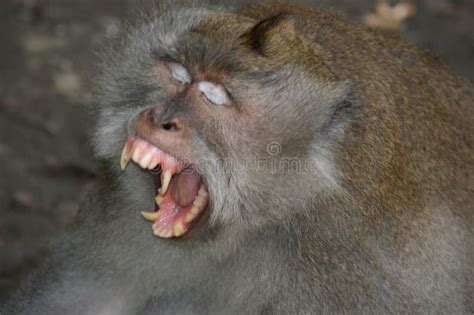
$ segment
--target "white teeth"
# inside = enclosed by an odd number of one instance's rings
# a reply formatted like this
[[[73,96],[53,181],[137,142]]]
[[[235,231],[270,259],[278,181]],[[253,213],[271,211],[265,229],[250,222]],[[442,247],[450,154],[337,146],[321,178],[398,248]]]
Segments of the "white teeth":
[[[163,196],[166,192],[167,191],[171,180],[172,174],[170,170],[166,170],[164,173],[164,175],[162,177],[162,184],[160,194]]]
[[[202,200],[198,200],[198,198],[196,198],[190,211],[193,215],[197,215],[198,214],[203,203],[202,204]]]
[[[184,227],[182,223],[177,223],[174,228],[174,229],[173,233],[175,237],[178,237],[184,234],[185,230],[184,231]]]
[[[155,197],[155,201],[157,205],[161,205],[160,204],[163,199],[164,198],[160,195],[158,195]]]
[[[145,169],[148,168],[149,165],[152,159],[152,155],[148,153],[147,152],[141,159],[139,163],[140,166]]]
[[[207,197],[208,195],[207,189],[203,186],[205,185],[201,185],[200,189],[198,191],[198,196]]]
[[[191,220],[195,218],[199,213],[201,210],[202,206],[206,203],[208,195],[208,193],[204,185],[201,185],[195,200],[194,199],[193,205],[190,211],[191,213],[184,219],[189,220]]]
[[[132,158],[134,162],[139,163],[140,161],[140,147],[139,149],[138,147],[134,149],[133,153]]]
[[[199,209],[200,210],[198,205],[194,206],[193,206],[191,210],[191,212],[193,215],[197,215],[199,213]]]
[[[154,222],[155,221],[160,217],[159,212],[148,212],[142,211],[141,214],[146,220]]]
[[[159,188],[155,197],[155,201],[158,206],[163,202],[164,196],[169,189],[173,175],[183,170],[185,166],[172,156],[162,151],[151,143],[137,137],[129,137],[122,151],[120,159],[120,166],[123,171],[132,160],[142,168],[152,170],[161,164],[162,173],[161,176],[161,188]],[[161,227],[160,218],[163,211],[151,212],[141,212],[142,217],[149,221],[154,222],[153,227],[153,234],[160,237],[165,238],[178,237],[183,235],[186,231],[188,224],[192,222],[199,215],[208,199],[208,192],[203,183],[199,189],[190,211],[185,215],[184,220],[181,219],[173,228]]]
[[[196,217],[196,216],[194,213],[193,214],[191,209],[191,213],[187,214],[184,221],[185,223],[189,223],[193,221]]]
[[[200,196],[197,196],[194,202],[193,203],[193,208],[194,206],[201,207],[203,204],[204,200],[205,199]]]
[[[173,231],[171,230],[166,230],[159,228],[155,229],[154,228],[153,233],[156,237],[157,236],[164,238],[169,238],[173,236]]]
[[[122,170],[126,168],[130,160],[132,160],[142,168],[151,170],[156,168],[160,164],[163,170],[170,170],[171,175],[180,171],[180,164],[177,159],[162,151],[148,142],[139,138],[133,137],[129,137],[125,144],[121,154],[120,163]]]
[[[156,158],[152,158],[151,161],[148,166],[148,169],[152,170],[152,169],[156,168],[159,163],[159,160],[155,157]]]

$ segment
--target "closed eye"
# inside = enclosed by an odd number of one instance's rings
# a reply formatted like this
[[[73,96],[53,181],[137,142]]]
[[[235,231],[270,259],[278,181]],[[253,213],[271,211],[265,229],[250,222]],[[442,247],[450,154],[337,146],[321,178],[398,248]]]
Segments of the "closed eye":
[[[185,85],[190,84],[192,81],[192,77],[184,66],[178,63],[169,63],[169,66],[171,70],[171,74],[174,80],[180,84]]]
[[[210,103],[218,106],[229,105],[231,104],[230,98],[228,93],[224,87],[207,81],[202,81],[204,82],[199,82],[198,87],[200,91]]]

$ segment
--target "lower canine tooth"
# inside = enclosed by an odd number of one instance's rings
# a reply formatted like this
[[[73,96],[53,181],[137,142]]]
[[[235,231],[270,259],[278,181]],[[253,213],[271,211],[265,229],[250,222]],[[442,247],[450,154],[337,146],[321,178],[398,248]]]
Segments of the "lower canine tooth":
[[[151,221],[153,222],[157,220],[159,216],[159,212],[148,212],[143,211],[141,214],[146,220]]]
[[[163,195],[165,194],[169,186],[171,179],[172,175],[170,170],[166,170],[162,178],[162,185],[161,189],[160,194]]]

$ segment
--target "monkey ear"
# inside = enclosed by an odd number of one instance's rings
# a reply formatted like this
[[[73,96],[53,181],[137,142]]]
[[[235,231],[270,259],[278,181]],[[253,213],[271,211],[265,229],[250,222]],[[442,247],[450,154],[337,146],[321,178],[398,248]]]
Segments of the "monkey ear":
[[[272,56],[276,54],[281,54],[282,50],[286,50],[290,47],[292,42],[294,43],[297,36],[294,25],[294,22],[290,14],[285,12],[281,12],[277,14],[260,21],[247,32],[241,36],[244,45],[246,45],[263,56]]]

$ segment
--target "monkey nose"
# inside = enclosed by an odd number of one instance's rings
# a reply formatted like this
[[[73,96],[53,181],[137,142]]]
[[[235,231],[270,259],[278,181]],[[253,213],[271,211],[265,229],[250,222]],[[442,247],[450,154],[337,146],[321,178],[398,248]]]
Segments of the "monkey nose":
[[[151,108],[147,109],[139,116],[143,115],[147,118],[144,119],[151,125],[149,126],[156,130],[160,130],[168,132],[174,132],[178,131],[182,129],[182,125],[179,119],[175,117],[169,110],[164,110],[160,108],[156,107]]]

